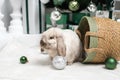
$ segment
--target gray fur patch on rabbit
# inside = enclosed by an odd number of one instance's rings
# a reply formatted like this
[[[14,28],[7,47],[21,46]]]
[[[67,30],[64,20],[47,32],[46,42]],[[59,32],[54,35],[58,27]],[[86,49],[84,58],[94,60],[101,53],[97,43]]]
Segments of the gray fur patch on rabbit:
[[[74,61],[78,60],[79,56],[81,55],[82,47],[81,42],[77,34],[73,31],[68,29],[64,30],[63,30],[59,28],[51,28],[46,31],[44,33],[43,31],[40,42],[41,49],[42,51],[46,51],[49,55],[52,59],[53,58],[58,55],[62,56],[66,58],[67,62],[68,65],[73,63]]]

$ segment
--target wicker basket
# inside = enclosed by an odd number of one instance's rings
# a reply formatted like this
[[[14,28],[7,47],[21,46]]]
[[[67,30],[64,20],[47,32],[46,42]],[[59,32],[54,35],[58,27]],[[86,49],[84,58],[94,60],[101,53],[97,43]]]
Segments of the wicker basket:
[[[86,62],[99,63],[104,62],[107,57],[113,57],[117,60],[120,60],[120,23],[117,22],[107,18],[103,18],[91,17],[83,17],[79,25],[78,30],[81,34],[81,40],[83,44],[84,50],[85,53],[82,54],[85,54],[85,59],[81,62],[86,63]]]

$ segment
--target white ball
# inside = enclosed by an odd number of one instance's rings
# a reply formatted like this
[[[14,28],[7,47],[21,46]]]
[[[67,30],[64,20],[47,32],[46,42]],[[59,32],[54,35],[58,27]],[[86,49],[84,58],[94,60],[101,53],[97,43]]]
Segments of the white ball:
[[[48,0],[39,0],[42,2],[40,3],[46,4],[50,1]]]
[[[54,57],[52,62],[53,66],[57,69],[61,69],[60,70],[65,68],[66,66],[66,59],[64,57],[60,56],[55,56],[57,57]]]

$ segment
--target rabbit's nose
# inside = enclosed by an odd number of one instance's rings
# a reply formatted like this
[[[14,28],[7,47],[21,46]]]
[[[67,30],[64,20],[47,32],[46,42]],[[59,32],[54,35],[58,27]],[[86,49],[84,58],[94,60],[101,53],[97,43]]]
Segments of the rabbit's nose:
[[[41,52],[44,52],[44,50],[45,49],[41,48]]]

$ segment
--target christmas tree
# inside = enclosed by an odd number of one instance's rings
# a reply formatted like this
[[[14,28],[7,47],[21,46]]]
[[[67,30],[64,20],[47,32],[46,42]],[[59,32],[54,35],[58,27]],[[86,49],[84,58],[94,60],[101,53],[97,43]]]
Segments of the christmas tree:
[[[110,10],[110,8],[112,7],[113,4],[112,4],[113,0],[50,0],[49,3],[45,4],[47,8],[51,8],[51,7],[57,7],[57,8],[64,9],[64,10],[71,10],[71,11],[81,11],[87,8],[90,3],[90,2],[93,2],[96,6],[99,6],[99,4],[101,4],[101,7],[104,5],[105,5],[107,10]],[[75,10],[72,9],[72,10],[69,8],[74,7],[76,9],[76,7],[79,7],[79,9]],[[77,2],[77,4],[74,4],[75,2]],[[71,5],[74,5],[74,6]],[[75,7],[74,6],[75,6]]]

